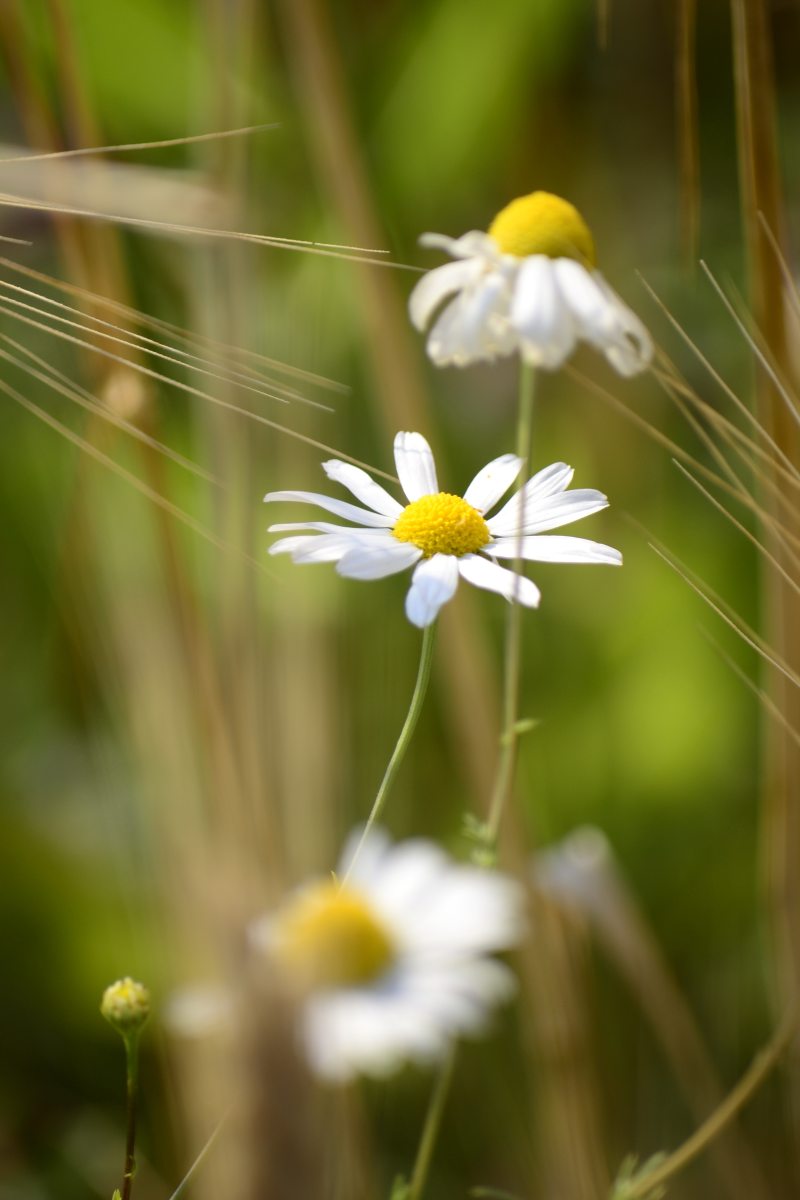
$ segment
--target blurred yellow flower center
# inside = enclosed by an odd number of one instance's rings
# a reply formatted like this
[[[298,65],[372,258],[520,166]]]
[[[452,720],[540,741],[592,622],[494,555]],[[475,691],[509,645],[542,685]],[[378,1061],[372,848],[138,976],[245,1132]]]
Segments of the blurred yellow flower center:
[[[290,903],[278,920],[278,954],[305,986],[322,987],[354,986],[372,981],[382,975],[394,962],[395,950],[391,936],[375,913],[368,900],[353,889],[341,886],[334,880],[313,885]]]
[[[593,267],[596,261],[594,243],[588,227],[577,209],[564,199],[546,192],[539,191],[514,200],[493,219],[488,231],[503,253],[522,258],[534,255],[545,255],[552,258],[571,258]]]
[[[448,493],[440,493],[421,497],[407,506],[392,529],[393,536],[403,542],[412,543],[422,550],[426,558],[438,553],[448,555],[460,556],[478,551],[490,542],[491,536],[487,525],[480,513],[462,498]]]

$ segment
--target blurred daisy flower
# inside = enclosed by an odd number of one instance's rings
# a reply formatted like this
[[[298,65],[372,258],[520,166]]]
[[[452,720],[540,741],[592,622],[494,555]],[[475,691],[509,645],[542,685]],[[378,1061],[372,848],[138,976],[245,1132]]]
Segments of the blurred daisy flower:
[[[591,233],[577,209],[560,197],[539,191],[514,200],[494,218],[487,233],[473,230],[456,239],[433,233],[422,235],[421,244],[445,250],[455,260],[426,273],[414,288],[409,303],[411,322],[423,332],[441,308],[428,334],[427,352],[436,365],[464,365],[518,352],[532,366],[554,369],[561,366],[581,339],[597,347],[620,374],[628,377],[646,368],[652,356],[652,342],[643,324],[613,291],[595,266],[595,249]]]
[[[250,928],[250,944],[284,972],[300,997],[301,1035],[312,1071],[330,1082],[345,1082],[360,1074],[386,1076],[408,1061],[426,1063],[440,1059],[456,1037],[481,1033],[491,1009],[514,991],[513,974],[491,954],[514,946],[522,934],[522,891],[516,883],[494,872],[453,863],[435,844],[417,839],[393,845],[381,830],[368,833],[354,859],[357,835],[347,844],[339,867],[344,884],[333,878],[311,883],[290,895],[278,910],[257,920]]]
[[[433,456],[427,441],[419,433],[399,432],[393,445],[397,472],[408,502],[404,507],[360,468],[336,459],[322,464],[328,478],[345,486],[366,508],[321,494],[299,491],[268,492],[265,502],[292,501],[313,504],[355,524],[355,528],[321,521],[272,525],[269,532],[291,532],[270,547],[270,554],[289,553],[295,563],[336,562],[339,575],[370,581],[414,568],[405,608],[409,620],[421,629],[431,624],[457,589],[459,578],[529,607],[537,607],[541,595],[534,582],[499,564],[497,559],[621,565],[621,552],[604,544],[570,536],[540,536],[542,532],[560,527],[607,507],[607,497],[593,489],[568,489],[574,471],[564,463],[554,463],[538,472],[491,517],[486,517],[518,476],[523,460],[510,453],[493,460],[477,474],[462,497],[440,491]]]

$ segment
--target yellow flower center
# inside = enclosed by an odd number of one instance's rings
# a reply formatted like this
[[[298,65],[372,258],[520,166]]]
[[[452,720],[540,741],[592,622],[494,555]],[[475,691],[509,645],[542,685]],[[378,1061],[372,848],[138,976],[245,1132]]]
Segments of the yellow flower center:
[[[289,904],[277,922],[277,950],[279,958],[289,967],[305,987],[341,987],[367,983],[380,977],[394,962],[395,950],[392,938],[365,897],[356,891],[332,880],[313,885]]]
[[[491,536],[487,525],[481,514],[461,497],[444,492],[421,497],[407,506],[392,529],[393,536],[403,542],[412,543],[422,550],[426,559],[437,553],[459,556],[478,551],[490,542]]]
[[[546,192],[538,191],[511,201],[493,220],[488,231],[503,253],[522,258],[537,254],[555,258],[571,258],[593,267],[596,261],[594,243],[588,227],[577,209],[564,199]]]

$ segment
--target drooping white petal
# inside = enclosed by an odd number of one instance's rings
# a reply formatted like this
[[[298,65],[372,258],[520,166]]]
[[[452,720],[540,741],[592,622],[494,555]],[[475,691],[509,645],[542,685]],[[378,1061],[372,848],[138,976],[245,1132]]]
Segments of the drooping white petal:
[[[502,354],[510,353],[515,347],[516,339],[508,322],[508,310],[510,299],[508,284],[504,274],[495,270],[485,273],[471,286],[461,291],[444,309],[431,329],[427,344],[429,356],[438,365],[464,366],[475,361],[490,361]]]
[[[503,326],[504,319],[507,315],[510,298],[510,292],[506,278],[501,272],[492,271],[483,275],[479,283],[464,291],[456,302],[459,306],[460,344],[458,348],[461,358],[465,361],[476,355],[489,358],[495,356],[497,345],[495,331]]]
[[[339,460],[330,460],[321,464],[328,478],[343,485],[360,501],[376,512],[395,521],[402,511],[402,507],[396,499],[370,477],[368,473],[356,466]]]
[[[474,282],[482,267],[480,261],[473,258],[461,258],[456,261],[447,263],[428,272],[421,277],[409,297],[409,312],[412,323],[420,332],[426,328],[439,305],[449,296]]]
[[[466,581],[480,588],[498,593],[510,600],[515,600],[527,607],[537,607],[540,601],[541,593],[534,583],[525,577],[498,565],[479,555],[466,555],[458,560],[459,573]]]
[[[644,370],[650,363],[653,353],[652,341],[648,332],[643,324],[614,291],[599,272],[595,272],[594,277],[613,309],[617,324],[617,336],[614,343],[606,348],[606,357],[621,375],[630,376]]]
[[[437,493],[439,489],[434,459],[429,444],[421,434],[414,432],[399,432],[394,439],[394,453],[397,470],[401,485],[409,501],[417,500],[423,496]]]
[[[467,300],[464,294],[459,294],[442,311],[431,328],[426,345],[428,355],[437,366],[464,366],[471,360],[464,348],[464,314]],[[478,353],[473,346],[473,360],[478,360],[484,357],[483,353]]]
[[[566,490],[574,474],[573,469],[564,463],[553,463],[536,474],[518,491],[511,496],[502,509],[486,521],[491,534],[501,536],[518,531],[526,510],[548,497],[558,495]]]
[[[521,341],[521,352],[526,360],[534,365],[550,369],[560,366],[572,350],[575,342],[575,323],[557,285],[552,259],[542,255],[535,255],[523,261],[518,273],[510,310],[510,320]]]
[[[558,286],[576,322],[579,336],[603,349],[615,335],[617,326],[615,315],[606,295],[597,282],[594,273],[589,272],[582,264],[574,260],[565,258],[555,260],[554,269]]]
[[[307,503],[315,505],[346,519],[365,526],[387,528],[392,526],[396,518],[368,510],[322,494],[300,491],[289,490],[268,493],[264,498],[264,502],[277,502],[282,501]]]
[[[622,565],[622,557],[621,552],[612,547],[586,539],[561,535],[546,535],[542,536],[526,536],[521,539],[509,538],[493,542],[487,549],[496,558],[515,559],[519,548],[521,557],[530,561],[572,563],[599,563],[611,565]]]
[[[435,620],[441,607],[452,598],[457,588],[459,573],[459,560],[450,555],[436,554],[420,563],[413,572],[412,583],[406,598],[405,609],[408,619],[419,628],[425,628]]]
[[[413,544],[400,542],[390,538],[385,542],[381,541],[379,545],[363,544],[351,546],[340,559],[337,565],[337,572],[344,577],[363,580],[372,580],[386,577],[400,572],[411,566],[419,560],[423,552]]]
[[[469,485],[463,497],[465,501],[483,514],[497,503],[517,477],[524,461],[514,454],[505,454],[493,460],[478,473]]]

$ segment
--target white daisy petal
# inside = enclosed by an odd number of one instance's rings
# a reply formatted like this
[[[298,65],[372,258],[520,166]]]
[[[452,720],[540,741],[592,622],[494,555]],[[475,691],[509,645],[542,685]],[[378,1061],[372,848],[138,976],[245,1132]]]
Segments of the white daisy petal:
[[[523,518],[522,533],[531,534],[559,527],[600,511],[608,506],[607,496],[593,489],[575,489],[565,493],[528,503]],[[519,532],[515,527],[513,534]]]
[[[344,577],[363,580],[373,580],[396,574],[415,564],[422,555],[422,551],[412,544],[395,541],[387,539],[387,543],[381,543],[380,547],[369,544],[356,545],[347,550],[337,563],[337,572]]]
[[[307,522],[289,522],[273,524],[268,527],[268,532],[273,533],[307,530],[323,533],[350,533],[356,535],[360,538],[371,539],[378,542],[383,541],[394,541],[391,531],[385,528],[376,528],[360,529],[348,526],[344,526],[329,522],[319,521],[309,521]]]
[[[379,514],[390,517],[394,522],[402,511],[402,507],[397,500],[371,478],[368,473],[352,464],[336,460],[330,460],[321,464],[328,478],[343,485],[360,501]]]
[[[422,276],[409,297],[409,311],[412,323],[420,331],[426,328],[436,310],[447,297],[474,282],[481,269],[481,264],[475,260],[462,258],[431,270]]]
[[[517,477],[524,461],[514,454],[505,454],[492,461],[479,472],[468,486],[463,499],[483,514],[497,503]]]
[[[498,593],[510,600],[515,600],[527,607],[537,607],[542,596],[534,583],[525,577],[498,565],[479,555],[467,555],[458,560],[459,573],[466,581],[480,588]]]
[[[264,498],[264,502],[300,502],[315,505],[346,519],[362,525],[374,527],[392,527],[396,518],[377,513],[322,494],[300,491],[289,490],[268,493]]]
[[[268,552],[271,556],[287,553],[292,555],[295,550],[300,548],[305,544],[316,539],[314,535],[307,534],[280,539],[269,547]]]
[[[459,563],[464,561],[450,555],[436,554],[417,565],[412,578],[412,585],[406,597],[405,609],[408,619],[419,628],[425,628],[435,620],[441,607],[452,598],[457,588],[459,573]]]
[[[396,846],[384,862],[381,877],[374,893],[374,902],[386,916],[401,927],[408,921],[418,922],[427,904],[431,889],[440,882],[447,863],[446,855],[437,845],[422,839],[411,839]]]
[[[435,967],[426,966],[409,979],[408,986],[411,999],[420,1012],[420,1021],[438,1021],[460,1034],[477,1034],[485,1028],[489,1009],[495,1007],[512,996],[517,988],[513,973],[505,965],[492,959],[478,959],[470,958],[463,961],[446,961]]]
[[[342,879],[347,878],[350,883],[361,890],[370,891],[373,885],[379,882],[384,876],[384,867],[388,857],[394,850],[390,837],[381,827],[372,826],[365,838],[363,827],[359,826],[352,831],[346,841],[337,865],[336,876]]]
[[[435,465],[429,444],[421,434],[412,432],[400,432],[395,436],[394,447],[395,463],[402,488],[409,501],[414,501],[426,495],[434,494],[439,491]]]
[[[600,348],[616,335],[617,321],[607,296],[599,285],[594,274],[589,272],[582,264],[571,259],[559,259],[554,261],[554,270],[559,288],[576,321],[580,336]]]
[[[518,491],[509,499],[502,509],[486,521],[492,535],[502,536],[519,531],[520,521],[524,521],[526,512],[551,496],[557,496],[566,491],[574,473],[571,467],[563,463],[554,463],[538,472]]]
[[[464,292],[454,303],[460,306],[459,318],[460,334],[458,341],[458,353],[461,360],[467,362],[472,354],[479,354],[490,359],[496,355],[496,330],[504,328],[504,316],[508,308],[509,292],[507,281],[502,273],[494,271],[484,274],[479,283]]]
[[[308,1002],[304,1015],[303,1032],[311,1066],[319,1076],[333,1083],[349,1082],[360,1074],[383,1078],[393,1073],[406,1061],[429,1063],[441,1058],[449,1041],[435,1022],[418,1020],[418,1014],[406,996],[353,990],[349,992],[324,993]]]
[[[346,530],[343,534],[313,534],[282,539],[272,545],[269,554],[289,553],[295,563],[306,564],[324,562],[337,562],[350,549],[354,547],[353,534]]]
[[[630,376],[643,370],[649,365],[653,354],[653,345],[648,331],[639,319],[624,303],[607,283],[599,272],[595,272],[594,278],[598,285],[604,292],[609,303],[613,308],[617,323],[618,335],[614,343],[605,348],[606,357],[621,375]]]
[[[524,260],[519,269],[510,309],[511,324],[520,337],[522,354],[530,364],[550,369],[560,366],[572,351],[575,341],[575,323],[558,287],[553,266],[553,260],[543,255],[536,255]]]
[[[471,361],[478,361],[487,357],[484,345],[466,344],[465,334],[466,317],[471,301],[471,293],[465,292],[456,297],[441,313],[435,322],[428,337],[426,347],[431,360],[438,366],[452,365],[457,366],[467,365]]]
[[[435,961],[508,949],[518,941],[524,930],[524,893],[519,884],[509,879],[502,879],[482,869],[450,864],[445,858],[438,871],[438,886],[433,886],[430,876],[417,888],[418,899],[415,905],[413,892],[407,894],[418,926],[415,935],[415,944],[426,949]]]
[[[515,538],[505,539],[491,543],[490,551],[493,556],[500,558],[515,559],[519,548],[522,558],[531,561],[571,563],[599,563],[611,565],[622,565],[622,554],[613,547],[582,538],[558,535],[524,536],[520,542]]]
[[[501,257],[493,240],[486,234],[480,231],[471,231],[456,239],[450,237],[446,235],[433,232],[422,234],[419,239],[419,244],[427,248],[441,249],[455,258],[477,258],[481,256],[485,256],[494,261]]]

